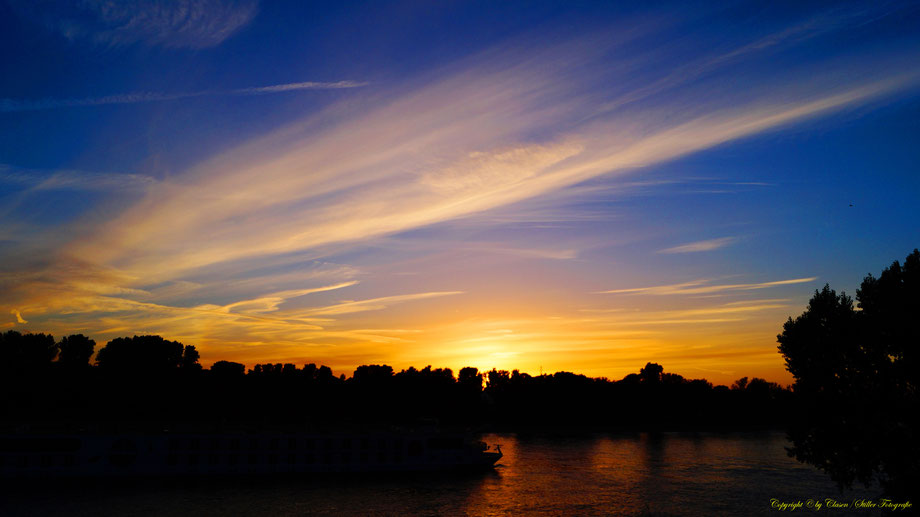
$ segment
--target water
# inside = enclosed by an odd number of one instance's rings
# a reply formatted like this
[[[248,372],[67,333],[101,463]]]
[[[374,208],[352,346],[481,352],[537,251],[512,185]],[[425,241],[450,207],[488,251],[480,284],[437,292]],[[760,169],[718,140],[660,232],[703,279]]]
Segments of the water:
[[[785,513],[771,507],[771,498],[786,503],[833,500],[852,505],[850,509],[800,509],[794,513],[814,513],[832,515],[878,515],[875,511],[851,508],[855,499],[873,499],[875,492],[863,490],[841,494],[824,474],[787,457],[783,447],[788,445],[782,433],[732,434],[685,433],[639,434],[624,435],[488,435],[483,438],[490,443],[500,443],[505,455],[493,472],[464,475],[415,475],[411,476],[237,479],[153,482],[54,484],[11,491],[9,487],[0,488],[0,515],[265,515],[276,517],[291,515],[492,515],[777,515]]]

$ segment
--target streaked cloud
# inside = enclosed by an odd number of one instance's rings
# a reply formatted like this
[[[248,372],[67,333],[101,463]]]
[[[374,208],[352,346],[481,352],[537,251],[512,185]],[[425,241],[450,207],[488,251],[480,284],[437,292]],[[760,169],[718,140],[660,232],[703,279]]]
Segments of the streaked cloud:
[[[358,283],[357,281],[351,281],[338,284],[313,288],[289,290],[265,295],[255,299],[237,301],[219,308],[227,313],[234,312],[272,312],[278,310],[280,304],[290,299],[299,297],[314,293],[330,291],[352,286]]]
[[[554,165],[583,151],[583,147],[578,144],[567,144],[561,143],[550,146],[531,145],[505,150],[500,149],[487,152],[475,151],[455,163],[441,169],[422,175],[421,183],[437,191],[449,194],[466,191],[486,191],[523,182]]]
[[[535,39],[478,54],[410,78],[355,91],[342,100],[269,133],[255,135],[161,181],[62,171],[46,174],[6,169],[6,180],[39,189],[112,190],[112,205],[93,206],[82,218],[47,231],[41,261],[18,260],[0,275],[0,305],[10,311],[6,325],[45,325],[58,333],[90,332],[102,339],[125,333],[157,333],[198,345],[206,357],[252,362],[312,360],[347,369],[363,362],[499,367],[576,369],[591,374],[629,373],[650,360],[674,360],[668,368],[695,367],[719,357],[722,373],[747,364],[782,370],[775,352],[775,323],[794,311],[795,288],[817,279],[794,272],[761,283],[762,271],[741,272],[740,279],[702,278],[665,285],[655,270],[640,278],[618,270],[611,243],[635,242],[646,228],[623,215],[628,196],[669,185],[702,183],[692,178],[643,178],[649,167],[823,116],[888,100],[918,88],[920,73],[913,71],[919,49],[906,44],[880,57],[842,53],[826,60],[807,55],[797,68],[742,66],[747,61],[837,30],[852,21],[849,14],[819,30],[806,23],[712,48],[702,44],[685,75],[659,63],[683,63],[685,40],[629,40],[644,30],[611,30],[550,45]],[[296,83],[220,91],[133,94],[73,100],[3,101],[5,111],[157,101],[209,95],[254,95],[320,88],[357,88],[365,83]],[[726,247],[738,237],[724,237],[667,247],[661,253],[701,252]],[[586,296],[601,277],[615,288],[602,293],[629,296]],[[763,289],[789,287],[772,299],[744,300]],[[720,187],[761,187],[766,183],[727,178]],[[693,229],[693,235],[741,234],[724,227]],[[577,225],[593,225],[593,233],[572,237]],[[120,194],[132,188],[143,194],[127,201]]]
[[[704,54],[680,64],[663,76],[621,94],[601,105],[593,116],[618,109],[679,88],[701,78],[714,73],[720,69],[767,52],[800,44],[810,39],[831,34],[852,24],[859,24],[887,16],[904,8],[904,5],[879,5],[870,6],[844,7],[823,11],[807,19],[763,35],[722,53]]]
[[[557,260],[562,260],[573,259],[577,257],[579,251],[572,249],[561,249],[557,250],[545,249],[530,249],[516,248],[497,246],[483,246],[470,248],[481,253],[489,253],[513,255],[515,256],[539,258]]]
[[[338,89],[355,88],[367,85],[369,83],[347,80],[333,82],[300,82],[257,87],[244,88],[227,91],[227,94],[241,95],[252,94],[275,93],[302,90],[327,89]]]
[[[142,92],[76,99],[65,99],[53,98],[32,100],[26,99],[0,99],[0,112],[9,112],[30,111],[70,107],[130,104],[165,101],[211,96],[242,95],[258,95],[306,90],[322,90],[356,88],[365,86],[369,83],[346,80],[333,82],[301,82],[226,90],[206,90],[191,92],[168,93],[160,92]]]
[[[80,40],[107,46],[122,46],[138,43],[174,48],[206,48],[218,45],[251,21],[258,11],[258,0],[137,0],[130,2],[112,2],[104,0],[85,0],[80,2],[54,1],[37,2],[16,0],[10,3],[16,13],[42,25],[72,41]]]
[[[463,294],[463,291],[451,291],[447,292],[431,292],[389,296],[371,299],[355,301],[348,301],[325,307],[312,308],[300,311],[298,314],[307,316],[320,315],[337,315],[368,311],[382,310],[394,303]]]
[[[141,190],[153,185],[156,181],[153,177],[141,174],[121,173],[106,173],[72,170],[34,170],[19,168],[4,164],[0,164],[0,183],[16,184],[36,190]]]
[[[725,237],[713,239],[693,242],[661,250],[657,253],[669,254],[688,253],[709,251],[725,247],[737,241],[737,237]]]
[[[730,291],[744,291],[755,290],[787,285],[811,282],[818,279],[816,277],[810,277],[757,283],[727,284],[706,285],[712,281],[705,278],[684,283],[656,286],[620,289],[601,291],[597,294],[638,294],[661,295],[679,295],[720,293]]]
[[[621,174],[816,115],[874,99],[914,84],[914,76],[899,76],[862,85],[850,85],[844,92],[800,92],[800,102],[785,98],[771,107],[764,104],[720,106],[709,114],[681,122],[644,117],[645,132],[623,132],[637,121],[612,121],[553,138],[550,143],[520,142],[511,149],[493,142],[523,139],[523,134],[565,118],[570,107],[551,96],[559,86],[552,74],[535,83],[549,67],[545,64],[534,71],[524,66],[477,76],[470,70],[400,97],[376,109],[357,113],[318,135],[310,119],[205,162],[183,176],[181,190],[174,185],[152,188],[148,196],[116,219],[97,228],[91,241],[75,242],[68,251],[82,258],[144,271],[146,276],[163,281],[178,273],[229,261],[295,252],[399,232],[475,214],[543,195],[603,175]],[[515,91],[525,85],[531,93],[524,97]]]

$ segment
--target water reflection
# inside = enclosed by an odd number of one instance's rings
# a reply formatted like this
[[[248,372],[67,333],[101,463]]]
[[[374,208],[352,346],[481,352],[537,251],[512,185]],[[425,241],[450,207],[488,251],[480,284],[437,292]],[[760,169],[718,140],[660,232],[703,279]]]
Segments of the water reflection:
[[[0,486],[0,515],[265,515],[275,517],[290,515],[498,515],[777,515],[770,507],[770,498],[790,501],[831,497],[843,500],[876,495],[866,490],[842,496],[824,475],[787,457],[783,447],[787,444],[782,433],[745,434],[667,433],[661,434],[640,433],[615,435],[488,435],[486,442],[501,443],[504,456],[494,471],[467,475],[418,475],[347,477],[183,480],[161,483],[140,482],[45,486],[15,491]],[[834,510],[834,515],[874,515],[866,510],[852,511]]]
[[[503,435],[487,436],[487,442],[501,442],[506,455],[496,470],[499,475],[486,477],[469,497],[462,511],[472,515],[500,515],[508,513],[654,515],[776,515],[770,505],[771,497],[788,501],[831,498],[842,500],[874,496],[873,492],[861,490],[842,495],[824,475],[787,457],[784,448],[787,444],[783,433],[738,434],[680,433],[639,433],[635,434],[586,436],[556,435],[530,436]],[[852,515],[872,515],[864,510],[857,510]],[[847,511],[835,511],[835,515],[847,515]]]

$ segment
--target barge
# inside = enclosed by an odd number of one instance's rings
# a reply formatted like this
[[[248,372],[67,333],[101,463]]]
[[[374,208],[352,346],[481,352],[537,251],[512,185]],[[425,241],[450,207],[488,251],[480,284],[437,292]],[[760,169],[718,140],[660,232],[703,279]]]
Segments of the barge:
[[[162,432],[127,434],[76,433],[72,434],[0,434],[0,478],[13,479],[108,476],[169,476],[295,474],[321,473],[446,471],[491,469],[502,456],[500,445],[491,446],[462,434],[430,432],[252,433],[181,433]]]

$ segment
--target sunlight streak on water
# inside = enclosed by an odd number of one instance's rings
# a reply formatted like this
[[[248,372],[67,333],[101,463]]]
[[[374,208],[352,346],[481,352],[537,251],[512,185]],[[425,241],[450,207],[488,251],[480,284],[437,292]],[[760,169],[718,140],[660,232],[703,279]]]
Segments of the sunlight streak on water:
[[[484,479],[479,491],[470,497],[466,512],[475,515],[497,515],[524,513],[558,514],[673,515],[768,515],[780,513],[770,507],[772,497],[785,502],[832,499],[850,502],[855,498],[873,498],[874,492],[862,490],[842,495],[824,474],[787,457],[784,447],[788,445],[783,433],[752,434],[670,433],[656,434],[642,433],[612,436],[493,435],[485,437],[488,442],[500,442],[505,455],[497,469],[498,475]],[[872,515],[864,509],[851,514]],[[847,515],[847,511],[835,510],[834,515]]]

